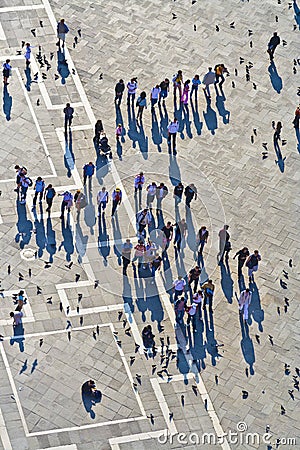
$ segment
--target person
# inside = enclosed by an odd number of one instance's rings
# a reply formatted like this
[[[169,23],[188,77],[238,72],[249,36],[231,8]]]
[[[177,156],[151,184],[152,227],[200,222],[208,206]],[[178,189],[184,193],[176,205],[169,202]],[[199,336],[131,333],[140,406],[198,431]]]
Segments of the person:
[[[198,253],[201,258],[203,251],[204,247],[208,240],[209,234],[209,233],[206,226],[203,226],[199,229],[197,237]]]
[[[154,107],[157,102],[158,102],[160,95],[161,89],[158,83],[156,86],[152,88],[150,95],[151,106],[151,110],[152,112],[154,111]]]
[[[270,61],[273,61],[274,57],[274,53],[276,49],[276,48],[280,43],[280,38],[277,33],[278,32],[274,32],[273,35],[270,40],[268,44],[267,54],[268,52],[270,59]]]
[[[196,293],[199,281],[200,276],[201,274],[201,270],[199,266],[197,265],[189,271],[188,280],[188,284],[190,289],[192,289],[192,283],[194,283],[193,292]]]
[[[133,245],[130,240],[131,239],[126,239],[126,241],[122,246],[122,255],[123,271],[123,275],[127,276],[127,270],[129,263],[130,265],[131,257],[131,253],[133,246]]]
[[[178,70],[177,74],[174,75],[172,80],[173,84],[174,101],[175,99],[176,101],[176,92],[178,89],[179,93],[179,97],[181,100],[182,92],[182,87],[183,79],[182,70]]]
[[[202,320],[202,310],[201,306],[203,301],[203,294],[201,290],[198,290],[198,291],[194,293],[192,299],[192,303],[196,303],[197,304],[197,308],[199,312],[199,320]]]
[[[192,183],[185,187],[184,194],[186,198],[185,201],[186,206],[190,208],[190,205],[193,198],[196,200],[197,198],[197,189],[193,183]]]
[[[46,211],[50,213],[53,202],[53,200],[56,194],[56,192],[51,183],[46,188],[44,192],[44,199],[46,200],[47,206]]]
[[[277,122],[274,133],[274,140],[276,143],[279,139],[280,141],[281,132],[282,128],[282,124],[279,120],[279,122]]]
[[[168,78],[164,78],[166,79],[162,81],[159,86],[160,88],[160,93],[159,100],[158,104],[160,105],[162,100],[164,106],[165,102],[166,97],[167,98],[169,90],[169,85],[170,83]]]
[[[168,193],[168,189],[162,181],[156,189],[157,207],[157,211],[161,211],[162,205],[162,200],[166,197]]]
[[[74,109],[74,108],[70,106],[70,103],[66,103],[66,106],[63,111],[65,115],[65,130],[67,130],[67,126],[69,125],[69,129],[71,126],[73,117]]]
[[[135,252],[135,254],[132,260],[133,266],[134,266],[135,261],[138,260],[138,267],[139,269],[144,262],[145,260],[146,247],[143,241],[143,240],[140,239],[137,244],[134,248]]]
[[[181,220],[174,224],[175,228],[174,247],[178,249],[176,250],[179,252],[181,248],[181,244],[182,240],[186,235],[187,229],[187,225],[184,218],[181,219]]]
[[[68,191],[66,191],[61,194],[58,194],[58,195],[63,197],[63,199],[61,205],[61,214],[60,219],[63,219],[64,217],[64,213],[65,209],[67,209],[69,214],[70,210],[70,209],[73,205],[73,195]]]
[[[224,225],[224,226],[219,232],[219,255],[218,253],[219,259],[219,265],[223,260],[225,254],[225,260],[227,261],[229,257],[229,253],[231,249],[230,236],[229,232],[228,231],[229,225]]]
[[[219,64],[215,66],[215,83],[214,81],[215,87],[216,87],[218,83],[221,90],[222,88],[222,86],[225,81],[224,74],[225,73],[229,74],[229,73],[228,69],[223,65],[225,64]],[[222,79],[221,80],[221,81],[218,80]]]
[[[105,213],[106,206],[108,202],[108,192],[107,192],[105,187],[101,187],[103,188],[98,192],[97,196],[98,212],[98,217],[100,217],[101,211],[101,207],[104,215]]]
[[[187,321],[187,327],[191,326],[190,325],[190,322],[192,322],[193,331],[196,332],[197,332],[196,325],[196,315],[198,306],[196,302],[195,304],[194,301],[191,305],[186,307],[186,311],[188,316]]]
[[[171,240],[172,242],[173,232],[173,227],[170,221],[168,221],[166,225],[163,226],[162,231],[163,235],[162,240],[162,247],[164,252],[166,252],[169,247]]]
[[[261,261],[261,257],[258,250],[255,250],[248,258],[246,262],[246,265],[248,269],[248,275],[250,284],[252,280],[253,283],[254,281],[254,271],[255,273],[258,269],[259,261]]]
[[[152,204],[156,195],[157,190],[157,186],[155,182],[150,183],[146,189],[147,191],[147,199],[146,201],[147,207],[152,208]]]
[[[206,307],[207,302],[209,306],[209,312],[212,313],[213,313],[212,307],[214,291],[215,290],[215,286],[210,278],[207,282],[202,285],[202,289],[204,293],[204,297],[203,308],[204,310]]]
[[[175,319],[177,324],[179,324],[183,323],[183,319],[186,306],[186,299],[183,297],[181,297],[176,300],[174,308],[175,312]]]
[[[139,174],[135,175],[134,180],[134,194],[136,197],[138,190],[139,192],[140,202],[141,204],[142,189],[145,182],[144,172],[140,172]]]
[[[26,176],[27,174],[27,169],[24,167],[22,166],[21,168],[19,165],[15,165],[16,175],[16,189],[14,190],[19,196],[19,192],[21,185],[21,176]]]
[[[127,105],[130,106],[130,102],[132,103],[132,107],[134,106],[134,102],[137,89],[138,85],[137,82],[137,78],[132,78],[127,84],[128,95],[127,96]]]
[[[28,68],[30,64],[31,52],[32,47],[31,47],[30,43],[26,43],[25,52],[24,57],[25,55],[26,67],[27,68]]]
[[[26,202],[27,192],[29,187],[31,187],[33,183],[31,179],[22,173],[21,172],[20,176],[21,198],[19,203],[21,204],[25,204]]]
[[[185,81],[184,84],[183,90],[180,101],[185,105],[189,104],[188,103],[189,94],[190,88],[190,81],[189,79]]]
[[[152,218],[152,216],[148,208],[144,208],[144,209],[140,211],[136,214],[137,226],[138,236],[145,236],[145,230],[146,226],[151,224]]]
[[[112,195],[112,210],[111,215],[113,218],[116,211],[117,207],[117,206],[121,204],[122,200],[122,193],[121,189],[117,187],[113,192]]]
[[[175,303],[179,296],[183,296],[182,295],[185,289],[186,283],[186,282],[182,276],[178,276],[178,277],[173,283],[174,301]]]
[[[161,256],[157,253],[156,252],[155,258],[151,261],[150,265],[151,269],[151,274],[154,281],[155,275],[155,273],[158,269],[158,272],[161,268],[162,260]]]
[[[211,98],[210,92],[209,85],[214,84],[216,79],[216,76],[214,71],[212,71],[212,67],[208,67],[208,72],[204,75],[203,79],[204,91],[205,96],[209,99]]]
[[[182,200],[182,196],[184,191],[184,187],[181,181],[174,187],[173,196],[175,200],[175,209]]]
[[[118,83],[116,83],[115,90],[115,97],[114,101],[117,106],[120,107],[123,94],[123,93],[125,89],[125,85],[123,79],[120,79]]]
[[[18,325],[22,324],[23,311],[16,311],[14,312],[10,312],[10,317],[13,318],[13,327],[17,327]]]
[[[142,116],[144,108],[148,109],[147,108],[146,93],[147,92],[143,91],[138,98],[136,104],[138,108],[138,112],[136,117],[136,121],[138,121],[138,119],[142,120]]]
[[[77,221],[79,218],[79,214],[81,209],[85,207],[87,205],[86,198],[83,192],[82,193],[80,189],[78,189],[74,195],[75,209],[76,207],[77,213]]]
[[[173,150],[173,154],[176,154],[176,136],[179,129],[179,125],[178,121],[176,117],[174,117],[174,120],[170,122],[170,123],[167,128],[168,132],[168,140],[169,154],[171,151],[171,142],[172,140]]]
[[[123,129],[122,124],[118,124],[115,131],[116,137],[116,141],[119,142],[121,137],[122,137],[123,131]]]
[[[5,63],[3,63],[3,81],[4,85],[8,85],[9,84],[8,81],[9,76],[11,75],[12,67],[10,64],[10,59],[6,59]]]
[[[148,325],[144,327],[142,331],[142,337],[143,343],[145,348],[153,348],[153,347],[155,344],[154,339],[155,335],[153,334],[151,325]]]
[[[248,320],[249,311],[249,307],[251,303],[252,295],[252,293],[249,288],[246,288],[246,289],[242,291],[238,300],[240,314],[244,313],[243,314],[243,318],[245,322],[245,324]]]
[[[247,259],[250,254],[248,249],[247,247],[243,247],[241,250],[237,251],[233,258],[234,260],[238,255],[238,277],[239,279],[242,275],[242,268],[244,265]]]
[[[17,301],[17,305],[15,311],[21,311],[25,302],[26,302],[26,300],[24,296],[24,291],[22,290],[20,290],[17,297],[18,297],[16,303]]]
[[[95,125],[95,133],[94,140],[97,146],[99,146],[100,139],[100,135],[104,132],[103,123],[102,125],[102,120],[97,120],[96,124]]]
[[[192,99],[192,96],[194,92],[195,99],[197,102],[197,95],[199,86],[201,83],[200,78],[198,74],[196,74],[192,80],[192,88],[190,94],[190,99]]]
[[[65,39],[66,35],[69,31],[69,29],[64,20],[65,19],[61,19],[59,23],[58,21],[57,28],[57,33],[58,41],[56,45],[57,45],[60,47],[61,40],[62,42],[62,47],[64,47],[65,43]]]
[[[39,202],[41,205],[42,201],[45,187],[45,183],[41,176],[36,179],[36,181],[34,187],[35,193],[33,199],[33,209],[34,207],[35,209],[38,196],[39,196]]]
[[[295,116],[293,122],[292,122],[295,128],[295,129],[299,129],[300,113],[300,105],[298,106],[297,107],[295,111]]]
[[[85,187],[87,178],[89,178],[89,186],[91,192],[92,182],[92,176],[94,175],[95,171],[95,165],[90,160],[90,162],[84,165],[83,168],[83,184]]]

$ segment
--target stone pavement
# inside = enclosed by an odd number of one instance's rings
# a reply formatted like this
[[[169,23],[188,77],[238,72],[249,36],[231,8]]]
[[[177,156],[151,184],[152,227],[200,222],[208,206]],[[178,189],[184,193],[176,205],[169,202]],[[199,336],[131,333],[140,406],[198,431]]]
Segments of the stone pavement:
[[[196,1],[109,2],[34,0],[3,0],[0,9],[0,61],[10,58],[14,70],[7,91],[3,90],[3,112],[1,122],[0,212],[2,313],[0,318],[1,350],[0,449],[53,449],[84,450],[97,449],[196,448],[207,435],[202,448],[276,448],[281,438],[280,448],[300,448],[298,413],[299,397],[295,367],[300,367],[297,295],[299,288],[299,162],[300,140],[292,126],[293,114],[299,100],[299,4],[286,1]],[[129,266],[128,279],[121,276],[120,243],[128,237],[135,240],[135,200],[133,194],[133,176],[144,169],[147,183],[164,181],[170,191],[163,205],[163,220],[177,221],[171,192],[178,179],[185,185],[194,182],[198,189],[198,199],[192,203],[191,213],[180,204],[179,217],[186,217],[188,229],[182,256],[176,260],[172,247],[154,284],[136,277]],[[167,76],[170,80],[179,67],[186,78],[204,74],[209,66],[224,62],[231,73],[224,85],[225,96],[212,94],[211,104],[207,104],[200,88],[198,103],[175,111],[180,123],[177,158],[167,154],[166,127],[173,114],[172,94],[152,120],[150,108],[144,112],[143,127],[137,126],[124,105],[117,117],[113,102],[115,81],[138,76],[139,89],[149,93],[152,86]],[[194,264],[195,232],[205,223],[211,234],[204,256],[206,273],[215,281],[214,315],[204,314],[203,321],[197,323],[197,332],[174,330],[174,314],[169,292],[176,274],[184,275]],[[91,159],[98,166],[91,193],[86,192],[88,204],[77,219],[74,210],[66,220],[60,221],[60,201],[56,197],[50,219],[38,208],[33,212],[31,190],[26,207],[16,204],[14,165],[25,164],[33,181],[39,174],[59,192],[82,188],[81,169]],[[231,256],[244,245],[261,250],[262,262],[251,288],[253,296],[248,327],[239,320],[236,297],[243,286],[238,283],[236,262],[230,259],[229,265],[217,266],[218,232],[228,222],[232,246]],[[126,194],[115,221],[110,218],[110,203],[104,220],[97,221],[96,193],[104,184],[110,193],[118,185]],[[55,23],[63,16],[70,28],[65,51],[68,67],[65,85],[58,74],[57,59],[62,57],[56,46]],[[96,154],[92,141],[94,123],[100,117],[114,149],[113,163]],[[12,295],[24,288],[27,300],[20,337],[13,335],[9,312],[13,307]],[[93,414],[82,402],[80,386],[92,377],[103,395],[100,402],[92,406]],[[144,354],[141,335],[144,325],[152,323],[158,352],[156,356]],[[62,109],[69,100],[75,109],[72,131],[64,137]],[[267,41],[276,30],[282,41],[275,54],[275,64],[270,66],[266,52]],[[274,152],[272,121],[283,123],[281,155]],[[31,70],[26,72],[22,49],[18,55],[23,40],[33,45]],[[120,149],[114,145],[115,124],[122,122],[126,133]],[[218,441],[218,435],[238,431],[238,443],[229,437]],[[154,214],[153,238],[162,219]],[[39,51],[52,66],[39,66]],[[167,433],[174,434],[173,441],[162,442]],[[257,433],[256,440],[247,439],[247,433]],[[268,424],[271,436],[262,440]],[[261,158],[266,142],[267,158]]]

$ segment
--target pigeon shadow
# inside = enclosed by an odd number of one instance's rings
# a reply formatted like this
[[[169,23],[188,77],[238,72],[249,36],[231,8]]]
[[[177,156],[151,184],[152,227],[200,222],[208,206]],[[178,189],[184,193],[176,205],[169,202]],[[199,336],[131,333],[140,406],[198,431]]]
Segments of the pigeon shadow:
[[[221,95],[217,95],[216,98],[216,107],[220,116],[223,118],[223,123],[228,125],[230,116],[230,111],[225,109],[225,96]]]
[[[28,92],[31,90],[31,85],[32,81],[31,74],[31,70],[29,66],[24,70],[24,71],[26,79],[26,81],[25,86]]]
[[[300,9],[298,5],[297,4],[296,0],[293,1],[293,6],[295,15],[294,17],[297,25],[298,25],[300,31]]]
[[[203,124],[204,123],[200,121],[200,117],[198,109],[198,101],[196,97],[195,101],[195,105],[192,99],[191,100],[191,106],[193,117],[194,125],[196,129],[198,137],[199,136],[200,136],[202,132]]]
[[[162,142],[162,135],[161,135],[157,117],[156,112],[157,111],[153,110],[151,120],[152,118],[152,129],[151,127],[152,140],[153,142],[157,147],[158,152],[161,152],[162,150],[161,146]]]
[[[279,75],[276,67],[274,61],[272,61],[269,66],[268,69],[269,74],[271,83],[274,90],[275,90],[279,95],[281,91],[283,86],[282,79]]]
[[[207,99],[207,105],[206,112],[203,112],[204,119],[208,130],[210,131],[212,135],[215,135],[215,131],[218,127],[217,118],[216,112],[212,109],[211,104],[211,100],[209,99]]]
[[[278,166],[281,173],[283,173],[285,169],[285,163],[286,157],[283,158],[279,144],[279,142],[278,138],[274,137],[274,149],[276,154],[277,160],[275,161]]]
[[[67,175],[69,179],[72,175],[72,171],[75,167],[75,157],[73,152],[72,143],[72,133],[71,129],[69,129],[69,133],[65,131],[65,146],[64,163],[67,170]]]
[[[6,85],[4,85],[3,90],[3,111],[5,115],[7,121],[11,120],[12,99],[12,97],[9,93]]]
[[[107,230],[105,216],[103,213],[99,216],[99,226],[98,245],[98,249],[99,253],[102,255],[104,264],[106,267],[108,263],[107,260],[108,255],[109,257],[110,252],[109,235],[107,234]]]
[[[13,335],[10,340],[10,345],[14,345],[14,343],[16,343],[20,346],[19,347],[20,352],[24,352],[24,343],[25,339],[24,334],[24,328],[22,323],[21,323],[18,325],[13,327]]]
[[[249,326],[245,322],[243,319],[243,314],[239,314],[239,318],[242,336],[242,339],[240,344],[243,355],[245,361],[249,366],[250,374],[254,376],[254,368],[253,366],[255,362],[255,355],[254,348],[252,340],[249,335]]]
[[[17,201],[17,210],[18,220],[16,225],[17,227],[18,232],[15,237],[15,242],[19,244],[21,249],[24,249],[25,245],[28,245],[30,241],[32,234],[33,227],[32,222],[28,219],[27,218],[27,211],[26,206],[25,204],[21,204]]]
[[[70,224],[70,213],[68,213],[67,216],[67,220],[63,217],[62,222],[61,220],[62,234],[63,239],[58,249],[59,252],[62,248],[64,248],[66,255],[66,261],[70,262],[71,260],[71,256],[74,252],[73,234],[72,231]]]
[[[222,259],[219,264],[220,269],[221,273],[221,287],[226,298],[229,304],[230,303],[231,304],[233,300],[232,301],[233,293],[233,285],[234,283],[231,277],[231,275],[230,268],[227,260],[225,264],[224,263]]]
[[[66,80],[70,74],[70,72],[67,61],[65,58],[65,52],[64,47],[62,51],[59,47],[59,49],[57,52],[57,70],[58,72],[61,77],[61,84],[66,84]]]
[[[47,218],[46,233],[46,250],[49,254],[49,263],[53,263],[53,257],[56,252],[56,242],[55,231],[53,230],[51,218],[49,217]]]

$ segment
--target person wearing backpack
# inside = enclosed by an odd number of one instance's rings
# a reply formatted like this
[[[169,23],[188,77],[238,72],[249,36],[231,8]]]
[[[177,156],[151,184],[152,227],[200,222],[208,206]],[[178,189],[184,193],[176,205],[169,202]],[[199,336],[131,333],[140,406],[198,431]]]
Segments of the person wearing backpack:
[[[42,177],[38,177],[35,183],[34,190],[35,190],[35,194],[33,200],[33,208],[37,207],[36,206],[37,198],[39,195],[40,199],[39,201],[40,205],[42,203],[43,195],[45,187],[45,183]]]
[[[249,283],[254,282],[254,274],[252,274],[258,270],[259,261],[261,261],[261,257],[258,250],[255,250],[248,258],[246,262],[246,265],[248,269]]]
[[[61,194],[58,194],[58,195],[63,197],[63,199],[61,205],[61,214],[60,219],[64,219],[64,213],[65,209],[67,209],[69,214],[71,206],[73,206],[73,195],[68,191],[66,191]]]
[[[178,89],[179,93],[179,100],[181,99],[182,93],[182,89],[183,79],[182,70],[178,70],[177,74],[174,75],[172,79],[173,85],[174,100],[176,100],[176,92]]]
[[[147,109],[146,94],[147,93],[143,91],[140,95],[137,100],[136,105],[138,107],[138,111],[136,119],[137,123],[139,118],[141,122],[142,120],[142,116],[144,108]]]
[[[210,279],[205,283],[201,286],[201,287],[204,293],[203,310],[207,309],[206,308],[206,304],[208,303],[209,307],[209,312],[212,313],[213,313],[212,307],[214,291],[215,287],[211,279]]]
[[[20,204],[24,204],[26,203],[26,199],[28,188],[29,186],[30,188],[33,184],[32,180],[28,177],[23,174],[20,174],[20,181],[21,193],[21,197]]]
[[[215,78],[216,78],[214,83],[216,88],[217,84],[219,84],[220,89],[222,89],[222,86],[225,81],[224,74],[225,73],[229,74],[229,73],[228,69],[223,65],[225,64],[219,64],[214,67],[215,72]],[[218,80],[222,79],[221,80],[221,81]]]
[[[54,196],[56,195],[56,192],[52,185],[53,184],[49,184],[46,188],[44,192],[44,197],[48,206],[46,210],[49,214],[53,203]]]
[[[161,211],[162,205],[162,200],[166,197],[168,193],[168,189],[165,185],[164,183],[160,183],[160,184],[156,189],[157,207],[157,212],[160,211]]]
[[[174,307],[175,311],[175,319],[177,324],[179,324],[183,323],[183,319],[185,311],[186,304],[186,300],[183,295],[182,297],[178,298],[176,302]]]
[[[60,43],[62,40],[62,47],[64,47],[65,43],[65,37],[69,30],[68,26],[65,24],[64,19],[61,19],[59,23],[58,21],[57,28],[57,33],[58,41],[56,45],[60,47]]]
[[[116,211],[118,205],[120,205],[122,200],[122,192],[120,188],[117,188],[113,191],[112,196],[112,208],[111,217],[113,217]]]

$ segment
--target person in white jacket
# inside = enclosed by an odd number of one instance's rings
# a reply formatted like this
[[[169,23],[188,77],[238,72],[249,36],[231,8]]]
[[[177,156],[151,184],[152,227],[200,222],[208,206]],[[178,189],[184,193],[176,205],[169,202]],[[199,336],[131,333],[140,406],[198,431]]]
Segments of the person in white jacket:
[[[202,82],[205,87],[204,88],[204,92],[207,97],[207,98],[211,99],[209,85],[212,84],[214,84],[215,80],[215,73],[212,69],[212,67],[209,67],[208,70],[209,71],[205,74]]]
[[[241,292],[241,293],[238,301],[240,313],[241,315],[243,312],[243,318],[245,322],[248,320],[249,307],[251,303],[252,295],[252,293],[249,288],[246,289]]]

